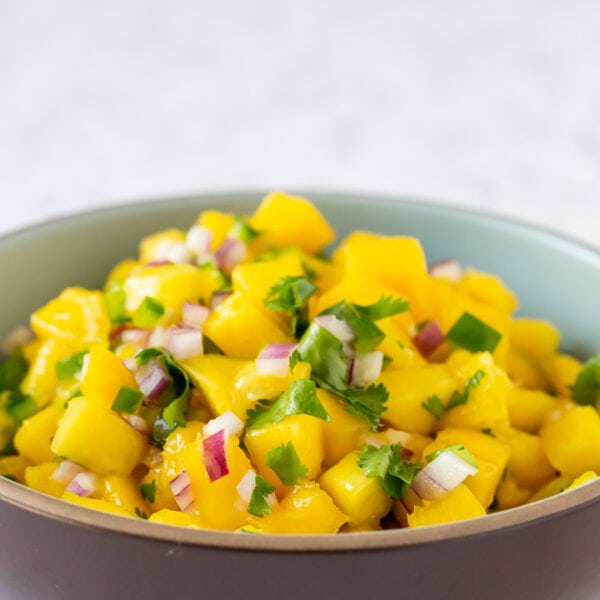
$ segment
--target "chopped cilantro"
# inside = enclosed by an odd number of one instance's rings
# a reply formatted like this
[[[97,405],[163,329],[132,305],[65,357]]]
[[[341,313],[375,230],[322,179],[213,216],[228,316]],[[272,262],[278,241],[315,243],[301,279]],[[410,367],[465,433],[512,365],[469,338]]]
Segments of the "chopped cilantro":
[[[161,302],[149,296],[145,296],[141,303],[135,311],[132,318],[132,323],[134,327],[147,328],[153,328],[164,313],[164,307]]]
[[[438,419],[442,417],[446,410],[439,397],[434,394],[420,405]]]
[[[462,392],[454,391],[446,407],[446,411],[450,410],[458,406],[466,404],[470,394],[470,392],[480,384],[481,380],[485,375],[485,371],[481,370],[477,370],[464,384],[464,391]]]
[[[364,353],[374,350],[386,336],[373,322],[408,310],[409,304],[404,299],[382,296],[374,305],[363,306],[343,301],[325,310],[320,314],[332,314],[348,323],[356,335],[353,345],[357,352]]]
[[[301,462],[293,444],[290,440],[287,444],[283,444],[270,450],[266,457],[266,463],[277,475],[284,485],[293,485],[300,480],[305,478],[308,471],[307,467]]]
[[[254,516],[261,517],[271,512],[271,508],[266,498],[277,489],[257,473],[255,481],[255,486],[248,505],[248,512]]]
[[[246,244],[250,243],[255,238],[260,235],[260,232],[251,227],[243,216],[236,215],[232,224],[227,234],[228,238],[236,239]]]
[[[579,373],[572,388],[572,397],[575,402],[584,405],[592,405],[600,409],[600,354],[586,362]]]
[[[272,287],[264,300],[265,306],[271,310],[279,312],[287,312],[291,314],[290,330],[297,336],[302,335],[308,326],[307,305],[308,299],[316,292],[317,288],[304,276],[289,276],[285,277]]]
[[[493,352],[501,339],[501,334],[497,331],[470,313],[465,312],[452,327],[448,332],[446,336],[447,340],[455,345],[470,351],[471,352],[482,352],[484,351]]]
[[[477,468],[477,463],[475,458],[472,454],[466,447],[464,444],[454,444],[440,449],[430,454],[426,457],[427,462],[430,463],[443,453],[449,451],[455,454],[459,458],[472,466]]]
[[[104,294],[104,301],[111,323],[116,324],[124,323],[130,321],[126,308],[126,294],[123,280],[115,280],[109,284],[108,288]]]
[[[308,380],[295,380],[288,389],[275,400],[262,400],[257,403],[254,408],[247,411],[248,418],[246,426],[247,429],[256,429],[272,423],[278,422],[288,416],[296,414],[306,414],[329,422],[331,419],[317,396],[315,382]]]
[[[146,520],[148,519],[148,515],[138,507],[136,507],[135,510],[135,514],[140,518]]]
[[[402,459],[402,448],[400,444],[384,445],[378,447],[364,444],[357,454],[359,467],[368,478],[380,478],[382,486],[386,493],[395,498],[402,498],[407,488],[418,471],[419,466]]]
[[[140,391],[125,385],[122,385],[111,407],[114,412],[121,414],[126,413],[131,414],[137,409],[142,402],[144,397]]]
[[[57,361],[55,366],[56,376],[59,381],[63,381],[78,376],[83,367],[85,356],[88,351],[82,351]]]
[[[156,494],[157,486],[156,481],[154,478],[151,483],[140,484],[140,490],[142,497],[149,501],[150,503],[154,503]]]
[[[16,391],[27,373],[28,365],[23,355],[21,348],[17,346],[0,365],[0,391],[9,390]]]

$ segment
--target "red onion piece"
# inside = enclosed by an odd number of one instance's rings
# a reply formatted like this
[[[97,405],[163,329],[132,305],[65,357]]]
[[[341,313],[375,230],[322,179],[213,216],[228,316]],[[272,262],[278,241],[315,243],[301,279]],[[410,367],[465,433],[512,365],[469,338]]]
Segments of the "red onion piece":
[[[430,275],[436,278],[446,279],[454,283],[459,281],[463,274],[462,266],[454,259],[448,259],[432,263],[427,267]]]
[[[208,228],[198,225],[194,225],[187,233],[185,243],[187,250],[197,257],[201,257],[209,253],[212,239],[212,233]]]
[[[225,430],[221,429],[220,431],[202,440],[203,452],[203,459],[210,481],[213,482],[228,474],[229,470],[226,454],[226,446],[227,434]]]
[[[149,429],[148,422],[143,418],[138,415],[124,413],[120,415],[125,421],[135,429],[141,433],[144,434],[148,433]]]
[[[245,259],[247,251],[246,245],[242,242],[238,240],[228,238],[220,245],[215,254],[215,258],[217,262],[218,267],[225,270],[230,270]]]
[[[52,473],[51,478],[66,485],[70,483],[76,475],[85,471],[84,467],[74,462],[67,459],[62,461]]]
[[[414,344],[424,357],[428,357],[445,341],[445,337],[440,327],[439,323],[435,320],[431,320],[426,323],[418,333],[414,336],[413,341]]]
[[[319,315],[314,320],[318,325],[331,333],[341,341],[347,343],[352,342],[355,338],[355,333],[347,322],[343,319],[339,319],[334,315]]]
[[[184,264],[191,263],[193,258],[191,254],[188,250],[184,242],[177,242],[171,243],[165,249],[163,258],[164,258],[175,264]]]
[[[145,347],[147,346],[151,334],[150,330],[142,328],[131,328],[129,329],[125,329],[121,334],[121,341],[125,343],[130,343]]]
[[[196,303],[184,302],[182,306],[182,327],[201,329],[211,312],[208,307]]]
[[[183,360],[199,356],[203,354],[203,339],[202,332],[196,328],[172,327],[168,330],[167,337],[167,348],[176,360]]]
[[[425,466],[412,480],[411,487],[420,498],[427,500],[431,500],[439,497],[454,489],[470,475],[473,475],[478,472],[477,468],[463,460],[450,450],[440,453],[436,458]]]
[[[155,259],[148,262],[147,262],[145,266],[151,267],[156,266],[164,266],[173,264],[170,260],[164,259]]]
[[[213,293],[211,300],[211,308],[214,309],[225,301],[231,294],[231,292],[222,290],[218,290]]]
[[[164,327],[160,326],[156,326],[151,332],[147,343],[147,347],[158,347],[167,348],[167,331]]]
[[[292,354],[297,348],[299,344],[289,343],[274,343],[266,346],[261,352],[255,361],[255,367],[258,374],[281,376],[286,376],[289,372],[289,361]]]
[[[98,484],[98,476],[90,472],[85,471],[77,474],[70,482],[66,489],[67,492],[73,493],[81,497],[89,497],[96,491]]]
[[[187,470],[183,470],[179,475],[169,482],[169,486],[174,496],[176,502],[181,511],[188,512],[193,506],[194,500],[192,490],[191,479]]]
[[[134,375],[140,391],[148,400],[152,401],[157,400],[160,396],[170,384],[172,380],[166,368],[157,360],[151,359],[145,364],[138,368]]]
[[[247,505],[250,501],[251,497],[256,485],[256,474],[253,470],[248,470],[242,478],[239,483],[236,489],[241,500]]]
[[[212,435],[224,429],[229,435],[237,435],[244,429],[244,424],[232,411],[226,411],[214,419],[207,422],[202,431],[202,435],[207,436]]]
[[[352,367],[350,370],[350,384],[356,386],[362,386],[377,379],[381,373],[383,365],[383,352],[377,351],[366,353],[354,355]]]

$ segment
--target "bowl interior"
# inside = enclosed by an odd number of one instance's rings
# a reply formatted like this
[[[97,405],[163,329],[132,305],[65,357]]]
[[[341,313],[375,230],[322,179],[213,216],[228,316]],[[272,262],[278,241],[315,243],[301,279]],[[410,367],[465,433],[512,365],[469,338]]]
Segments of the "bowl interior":
[[[339,242],[350,230],[361,229],[382,233],[416,236],[421,240],[430,261],[453,257],[464,264],[499,274],[517,294],[521,302],[520,314],[552,320],[562,332],[562,347],[582,357],[600,352],[600,331],[597,314],[600,303],[600,256],[598,252],[552,234],[517,223],[467,211],[406,200],[336,194],[307,194],[319,207],[336,229]],[[27,323],[30,313],[69,285],[99,287],[118,260],[136,255],[138,240],[147,234],[170,226],[188,228],[203,209],[213,208],[245,214],[251,213],[262,196],[259,192],[166,199],[98,210],[49,222],[0,238],[0,279],[3,283],[0,318],[0,336],[6,335],[14,326]],[[544,511],[532,505],[506,511],[517,516],[499,514],[462,524],[462,529],[451,525],[424,529],[445,531],[452,535],[465,531],[476,532],[571,509],[579,503],[592,501],[600,493],[600,485],[594,483],[586,488],[544,502]],[[0,481],[0,498],[61,518],[67,518],[92,523],[86,510],[47,498],[7,481]],[[415,530],[373,534],[359,534],[362,545],[422,541],[439,537],[440,533]],[[126,528],[135,535],[161,536],[167,527],[131,521]],[[239,545],[240,536],[218,533],[211,539],[219,545]],[[285,542],[263,542],[265,536],[242,536],[262,539],[240,543],[268,547],[285,547]],[[123,518],[107,516],[103,526],[123,529]],[[183,541],[194,542],[193,532],[182,531],[176,535]],[[330,546],[339,548],[340,542],[335,540]]]

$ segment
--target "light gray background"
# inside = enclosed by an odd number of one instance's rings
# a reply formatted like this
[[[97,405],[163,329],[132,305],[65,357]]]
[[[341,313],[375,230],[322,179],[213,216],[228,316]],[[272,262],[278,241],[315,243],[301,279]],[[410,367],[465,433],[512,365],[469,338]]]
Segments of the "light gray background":
[[[506,1],[502,2],[341,0],[217,2],[167,1],[0,0],[0,233],[53,216],[96,206],[163,194],[247,188],[313,188],[415,195],[514,216],[563,232],[598,246],[600,207],[600,3],[589,1]]]

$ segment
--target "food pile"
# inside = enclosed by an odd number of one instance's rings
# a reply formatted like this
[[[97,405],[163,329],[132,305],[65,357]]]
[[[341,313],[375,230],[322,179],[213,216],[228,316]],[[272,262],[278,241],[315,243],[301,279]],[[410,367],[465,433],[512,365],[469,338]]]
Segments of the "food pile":
[[[347,236],[327,259],[322,251],[334,241],[334,230],[309,200],[272,192],[249,217],[206,209],[188,231],[168,229],[142,239],[138,257],[117,264],[101,291],[70,287],[31,315],[30,328],[17,330],[5,340],[6,357],[0,368],[0,473],[36,490],[95,509],[164,524],[252,533],[335,533],[430,525],[480,516],[550,496],[593,479],[600,471],[600,356],[583,364],[559,350],[559,333],[550,322],[514,316],[518,300],[498,277],[448,260],[428,265],[418,239],[356,231]]]

